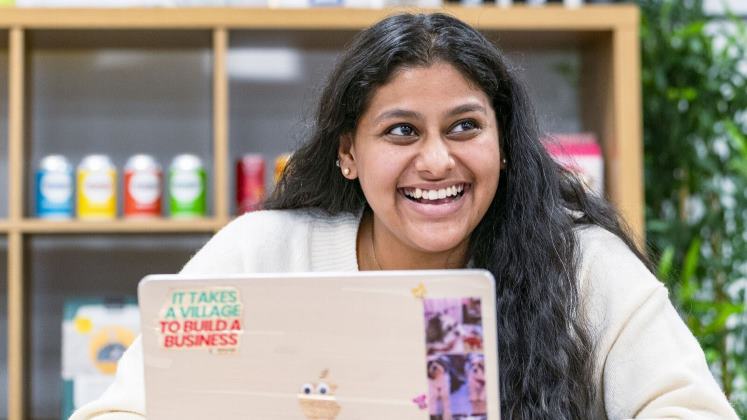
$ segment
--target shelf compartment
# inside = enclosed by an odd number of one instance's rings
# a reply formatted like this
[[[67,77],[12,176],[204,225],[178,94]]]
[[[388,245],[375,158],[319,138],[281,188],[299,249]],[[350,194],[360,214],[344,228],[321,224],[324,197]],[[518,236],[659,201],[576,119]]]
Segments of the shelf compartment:
[[[22,232],[30,234],[86,234],[93,233],[98,234],[121,233],[126,234],[149,233],[210,233],[218,231],[227,222],[217,219],[190,219],[186,220],[158,219],[145,219],[102,221],[80,221],[76,220],[64,221],[52,221],[36,219],[26,219],[18,225]]]
[[[330,73],[334,63],[346,44],[355,35],[354,31],[264,31],[233,31],[229,33],[229,47],[227,57],[227,68],[230,97],[229,116],[229,187],[230,213],[236,215],[236,162],[241,155],[248,153],[259,153],[265,158],[265,186],[268,196],[274,186],[273,178],[275,158],[281,154],[291,152],[308,137],[322,83]]]
[[[123,170],[128,157],[138,153],[146,153],[155,157],[162,167],[165,180],[172,157],[182,153],[191,153],[201,157],[207,175],[207,215],[213,214],[212,79],[211,61],[212,35],[210,31],[36,30],[26,32],[27,69],[26,74],[25,208],[26,217],[33,216],[35,204],[35,174],[41,159],[49,154],[63,154],[75,167],[86,154],[102,153],[109,155],[117,169],[117,193],[118,215],[123,213]],[[164,191],[164,208],[168,202],[168,193]]]
[[[37,235],[25,240],[26,269],[25,281],[27,301],[27,313],[31,315],[27,321],[27,384],[29,391],[28,417],[34,419],[60,418],[61,408],[61,327],[64,301],[68,298],[106,297],[113,298],[136,296],[138,282],[145,275],[155,273],[177,273],[196,250],[207,241],[210,235],[170,235],[161,237],[154,241],[152,236],[144,235],[122,236],[96,236],[90,237]]]

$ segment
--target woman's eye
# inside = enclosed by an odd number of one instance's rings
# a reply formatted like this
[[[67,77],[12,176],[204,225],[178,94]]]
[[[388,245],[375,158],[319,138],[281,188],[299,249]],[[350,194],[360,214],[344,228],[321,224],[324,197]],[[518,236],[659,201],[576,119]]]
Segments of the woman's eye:
[[[398,136],[411,136],[415,135],[415,131],[413,127],[409,125],[404,124],[400,124],[392,127],[389,129],[388,134]]]
[[[464,132],[476,129],[478,128],[478,126],[476,122],[472,120],[463,120],[465,121],[461,121],[454,126],[451,131],[453,133],[457,133]]]

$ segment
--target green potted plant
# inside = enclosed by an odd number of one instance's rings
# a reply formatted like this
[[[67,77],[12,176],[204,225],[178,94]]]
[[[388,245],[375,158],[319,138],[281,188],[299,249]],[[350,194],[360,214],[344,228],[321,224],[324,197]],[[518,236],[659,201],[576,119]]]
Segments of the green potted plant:
[[[642,17],[641,25],[647,238],[658,264],[659,277],[668,284],[671,297],[689,327],[700,341],[713,372],[742,418],[747,418],[747,137],[747,32],[744,21],[734,16],[712,18],[704,14],[701,0],[639,0]]]

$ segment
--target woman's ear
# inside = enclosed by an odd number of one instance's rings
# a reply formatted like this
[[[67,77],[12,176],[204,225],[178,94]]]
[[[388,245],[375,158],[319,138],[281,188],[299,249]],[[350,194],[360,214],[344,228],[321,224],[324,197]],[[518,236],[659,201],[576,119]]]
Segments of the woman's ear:
[[[338,160],[340,169],[342,176],[350,180],[357,179],[357,172],[355,156],[355,149],[353,139],[351,134],[345,134],[340,137],[338,152]]]

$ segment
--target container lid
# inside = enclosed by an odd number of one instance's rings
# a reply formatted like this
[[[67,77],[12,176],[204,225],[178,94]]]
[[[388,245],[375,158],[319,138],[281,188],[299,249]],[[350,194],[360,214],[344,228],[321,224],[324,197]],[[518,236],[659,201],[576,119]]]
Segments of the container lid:
[[[190,154],[181,154],[174,158],[171,164],[171,169],[184,170],[186,171],[202,169],[203,167],[201,159],[198,156]]]
[[[241,162],[245,164],[253,165],[260,164],[264,165],[264,159],[263,155],[259,154],[245,154],[238,160]]]
[[[93,170],[114,169],[114,166],[111,160],[107,155],[99,154],[95,154],[91,155],[85,156],[79,165],[79,168],[83,168]]]
[[[40,164],[40,168],[49,171],[61,172],[64,171],[72,171],[72,166],[66,157],[62,155],[56,154],[46,156],[41,160]]]
[[[137,154],[130,157],[127,162],[125,168],[127,170],[141,171],[156,170],[160,170],[160,166],[153,156],[145,154]]]

